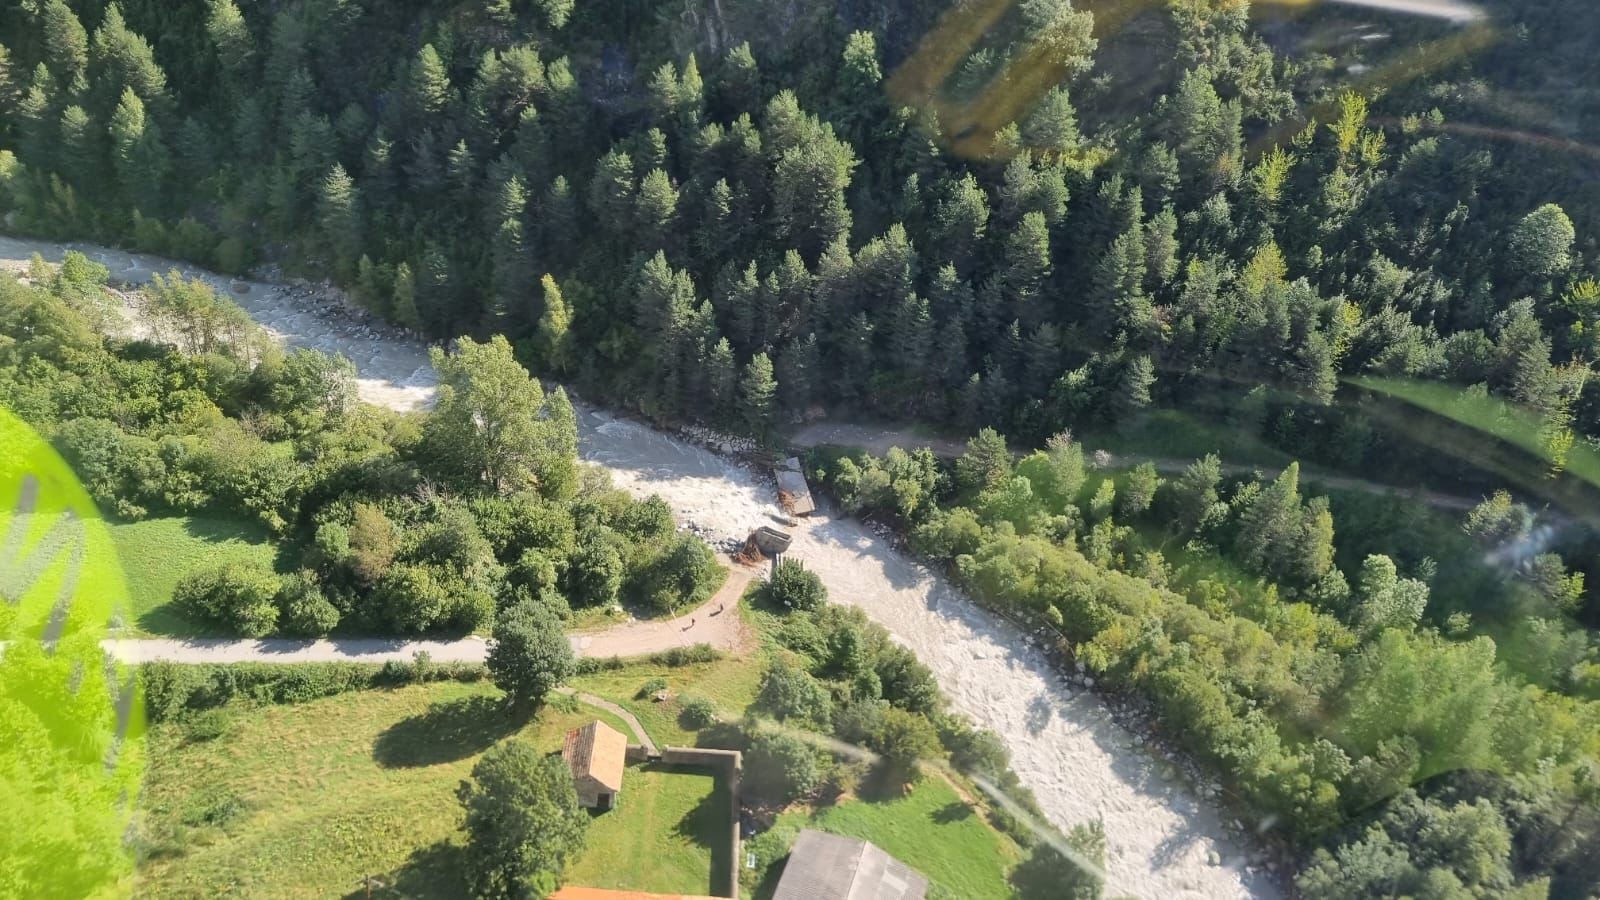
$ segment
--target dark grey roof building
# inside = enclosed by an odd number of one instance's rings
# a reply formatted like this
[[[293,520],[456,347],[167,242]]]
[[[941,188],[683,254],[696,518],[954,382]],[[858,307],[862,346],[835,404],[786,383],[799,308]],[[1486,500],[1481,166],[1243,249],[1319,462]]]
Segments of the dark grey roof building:
[[[794,844],[772,900],[922,900],[927,890],[927,879],[869,842],[811,830],[803,830]]]

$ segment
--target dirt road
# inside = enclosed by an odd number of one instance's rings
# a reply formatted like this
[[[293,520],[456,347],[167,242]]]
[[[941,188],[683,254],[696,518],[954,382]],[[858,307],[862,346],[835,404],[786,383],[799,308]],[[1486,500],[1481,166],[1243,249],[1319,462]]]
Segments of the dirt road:
[[[882,455],[895,446],[909,451],[926,447],[942,458],[954,458],[965,451],[964,444],[951,439],[924,435],[912,429],[894,429],[862,424],[822,422],[806,426],[789,437],[790,444],[804,448],[830,444],[860,448],[875,455]],[[1332,490],[1358,492],[1422,502],[1437,508],[1453,510],[1469,510],[1483,499],[1399,486],[1302,467],[1301,484],[1318,485]],[[1135,454],[1107,454],[1106,464],[1111,467],[1132,467],[1149,461],[1162,473],[1174,474],[1183,472],[1194,460],[1157,457]],[[1282,470],[1268,466],[1255,466],[1224,462],[1221,469],[1225,475],[1248,475],[1258,471],[1268,478],[1274,477]]]

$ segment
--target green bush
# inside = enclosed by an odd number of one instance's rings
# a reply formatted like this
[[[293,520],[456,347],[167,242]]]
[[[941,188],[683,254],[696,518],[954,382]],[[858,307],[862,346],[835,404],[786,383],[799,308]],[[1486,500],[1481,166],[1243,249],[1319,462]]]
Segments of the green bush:
[[[816,788],[822,779],[817,750],[800,738],[781,732],[766,732],[756,736],[744,756],[744,786],[757,796],[774,801],[788,801],[808,794]]]
[[[173,591],[173,603],[186,614],[244,637],[261,637],[272,633],[277,625],[279,614],[277,602],[279,578],[264,565],[248,562],[232,562],[216,568],[192,573],[181,580]]]
[[[801,563],[792,559],[786,559],[779,563],[768,582],[762,589],[767,602],[776,607],[806,611],[817,609],[825,602],[827,593],[818,575],[805,569]]]
[[[757,700],[759,705],[779,720],[797,719],[824,728],[830,723],[832,712],[832,700],[826,687],[804,670],[783,662],[776,662],[764,674]]]
[[[575,661],[574,674],[579,675],[595,674],[604,671],[613,671],[625,667],[626,663],[623,659],[613,656],[611,657],[583,657]]]
[[[660,691],[666,690],[668,686],[666,679],[661,677],[653,677],[644,682],[636,694],[636,698],[648,698]]]
[[[638,586],[636,595],[643,601],[660,609],[669,611],[698,605],[709,598],[723,573],[709,547],[698,537],[685,533],[672,538],[664,550],[640,569],[637,575]]]
[[[227,713],[219,709],[211,709],[197,714],[189,718],[183,730],[187,741],[196,743],[212,741],[224,736],[231,730],[232,719]]]
[[[319,587],[315,574],[308,569],[283,577],[277,597],[280,626],[286,634],[308,637],[318,637],[328,634],[338,625],[340,618],[339,610],[328,600]]]
[[[719,661],[725,656],[721,651],[709,644],[703,642],[685,647],[675,647],[648,656],[649,661],[655,664],[676,668],[689,665]]]
[[[709,699],[697,696],[681,697],[679,703],[679,718],[680,724],[689,729],[698,730],[709,726],[718,720],[716,707]]]

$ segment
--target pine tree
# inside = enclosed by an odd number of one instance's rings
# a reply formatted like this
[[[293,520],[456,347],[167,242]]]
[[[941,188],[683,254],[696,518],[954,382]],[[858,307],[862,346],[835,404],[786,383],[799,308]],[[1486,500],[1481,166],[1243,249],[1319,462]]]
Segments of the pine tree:
[[[990,213],[987,195],[968,171],[959,179],[945,179],[933,216],[932,227],[935,248],[939,258],[949,261],[960,274],[968,275],[972,273],[987,229]]]
[[[780,236],[807,258],[814,259],[835,239],[848,234],[853,217],[845,198],[857,160],[850,146],[836,138],[829,129],[824,128],[820,134],[783,151],[773,174],[773,207]]]
[[[762,287],[755,262],[750,262],[741,273],[729,286],[722,304],[734,341],[740,349],[752,353],[766,344],[765,330],[766,325],[762,318]]]
[[[565,176],[556,176],[539,204],[540,245],[546,259],[565,259],[572,251],[578,228],[578,203]]]
[[[1172,513],[1171,527],[1180,534],[1191,533],[1199,528],[1219,501],[1218,486],[1221,480],[1221,462],[1215,453],[1191,463],[1170,485]]]
[[[207,34],[216,50],[218,61],[222,68],[231,90],[237,93],[247,89],[249,76],[254,70],[257,52],[255,42],[239,9],[233,0],[209,0],[209,11],[206,24]]]
[[[42,61],[34,69],[29,82],[18,101],[16,111],[17,127],[20,131],[19,146],[23,159],[31,164],[45,168],[55,157],[54,124],[51,120],[51,112],[56,100],[57,89],[53,76]]]
[[[1004,260],[1001,272],[1005,300],[1012,305],[1011,314],[1021,315],[1023,307],[1039,297],[1045,281],[1050,275],[1051,265],[1049,230],[1044,214],[1038,212],[1029,212],[1023,216],[1017,228],[1007,235],[1005,242]]]
[[[738,371],[733,349],[726,337],[722,337],[716,342],[706,362],[706,382],[710,405],[710,420],[718,425],[732,420],[737,401]]]
[[[1021,387],[1025,397],[1044,397],[1052,382],[1060,373],[1062,366],[1062,342],[1060,330],[1054,323],[1046,322],[1036,328],[1027,338],[1023,352],[1023,371]]]
[[[452,92],[448,74],[443,62],[432,43],[424,45],[418,52],[411,65],[407,85],[407,102],[409,112],[419,124],[426,125],[431,119],[444,113],[451,101]]]
[[[684,69],[678,84],[675,120],[676,133],[680,140],[686,140],[699,129],[704,118],[705,98],[704,85],[695,54],[691,52],[686,59]]]
[[[570,374],[575,363],[575,353],[569,331],[572,318],[572,312],[553,276],[545,274],[541,281],[543,292],[543,312],[538,323],[536,346],[540,357],[547,369],[559,375]]]
[[[734,226],[733,192],[726,178],[719,178],[707,193],[703,204],[700,226],[694,229],[691,238],[700,268],[704,270],[715,265],[719,260],[727,258],[732,252],[739,235]]]
[[[1149,355],[1139,355],[1126,360],[1120,369],[1110,400],[1111,405],[1109,411],[1113,417],[1120,420],[1149,406],[1151,399],[1150,390],[1156,380],[1154,365]]]
[[[837,392],[843,399],[855,399],[866,386],[872,367],[874,325],[865,312],[857,312],[836,333],[832,341],[836,357],[832,365],[833,376],[829,380],[836,385]]]
[[[541,11],[547,27],[553,30],[561,30],[570,19],[575,7],[575,0],[536,0],[534,5]]]
[[[411,268],[406,262],[400,262],[396,268],[392,292],[392,305],[394,319],[403,327],[416,332],[423,328],[416,300],[416,286]]]
[[[657,168],[647,173],[641,181],[636,198],[634,217],[638,238],[637,246],[644,251],[665,249],[677,246],[676,231],[678,212],[679,193],[664,170]]]
[[[757,353],[746,366],[740,384],[740,414],[745,427],[753,434],[764,441],[770,434],[775,422],[775,398],[778,387],[769,357],[764,353]]]
[[[775,372],[779,385],[779,396],[782,408],[792,413],[804,413],[812,401],[818,386],[820,359],[820,352],[816,335],[808,332],[803,338],[793,338],[780,350],[775,363]]]
[[[932,363],[931,354],[933,347],[934,327],[928,300],[909,293],[896,311],[890,336],[889,363],[917,384],[927,384]]]
[[[756,108],[762,102],[761,79],[759,68],[747,41],[729,49],[723,60],[717,78],[717,91],[722,111],[730,116]]]
[[[89,57],[89,42],[87,32],[71,8],[62,0],[47,0],[39,9],[40,25],[46,60],[55,79],[71,93],[76,93],[88,85],[86,80]]]
[[[491,240],[490,257],[492,267],[489,306],[491,329],[516,337],[526,334],[534,328],[538,317],[531,301],[533,274],[536,270],[521,217],[510,217],[503,221]]]
[[[614,148],[597,162],[589,190],[589,206],[601,227],[614,238],[626,234],[632,223],[635,188],[633,162],[630,156],[619,148]]]
[[[873,131],[880,126],[884,111],[881,67],[874,35],[868,31],[855,31],[848,37],[841,61],[835,72],[834,107],[836,111],[834,120],[840,122],[843,135],[853,146],[865,148]]]
[[[157,125],[147,119],[144,105],[132,88],[125,89],[109,125],[113,165],[124,194],[132,207],[152,216],[162,213],[165,180],[170,169],[170,157]]]
[[[1302,539],[1304,519],[1298,489],[1299,463],[1291,463],[1272,483],[1260,491],[1241,514],[1234,542],[1235,558],[1249,571],[1271,576],[1286,574],[1295,549]]]
[[[1022,130],[1023,141],[1028,148],[1042,158],[1049,159],[1074,151],[1077,147],[1080,139],[1075,112],[1066,88],[1059,85],[1050,89],[1024,122]]]
[[[356,185],[342,166],[336,163],[322,180],[318,202],[318,217],[326,247],[332,252],[335,270],[344,279],[353,274],[362,247],[361,228]]]
[[[99,144],[95,137],[92,123],[88,114],[81,106],[71,105],[64,110],[59,121],[61,171],[73,185],[87,185],[94,182],[101,167]]]
[[[155,60],[153,49],[145,39],[127,28],[119,4],[113,3],[106,8],[105,15],[93,38],[91,58],[96,64],[94,91],[98,99],[96,109],[107,110],[116,103],[124,90],[131,89],[155,112],[167,112],[168,102],[166,76]]]

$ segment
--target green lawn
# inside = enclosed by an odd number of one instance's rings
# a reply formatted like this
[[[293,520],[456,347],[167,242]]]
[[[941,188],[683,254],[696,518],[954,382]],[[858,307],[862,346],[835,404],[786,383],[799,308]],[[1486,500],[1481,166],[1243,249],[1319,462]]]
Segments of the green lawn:
[[[272,567],[277,561],[278,551],[266,530],[251,523],[228,519],[183,517],[151,519],[139,522],[112,524],[110,528],[128,586],[131,607],[125,621],[133,632],[143,634],[187,636],[204,632],[204,627],[187,619],[170,606],[172,590],[183,576],[196,570],[233,561],[256,561]]]
[[[624,668],[575,677],[568,682],[575,688],[612,699],[634,714],[658,745],[696,745],[697,734],[683,727],[678,718],[680,707],[678,701],[687,696],[702,696],[714,702],[723,720],[737,721],[756,696],[763,663],[730,657],[719,661],[673,668],[649,663],[631,664]],[[636,696],[643,684],[654,676],[664,679],[675,698],[667,703]]]
[[[460,808],[453,792],[482,751],[515,734],[553,751],[566,731],[598,716],[622,730],[623,724],[586,706],[570,714],[551,707],[522,727],[504,712],[492,685],[434,684],[347,694],[295,706],[228,706],[229,732],[208,742],[189,741],[179,724],[154,728],[147,743],[149,759],[139,832],[143,856],[136,893],[153,897],[328,897],[354,892],[359,877],[377,874],[394,889],[385,896],[447,897],[462,896]],[[632,798],[648,805],[647,790]]]
[[[942,887],[947,897],[1005,899],[1014,896],[1007,875],[1022,855],[1013,840],[989,826],[979,814],[966,804],[947,781],[935,774],[928,774],[908,794],[888,800],[847,799],[816,811],[794,810],[782,814],[769,832],[789,843],[802,827],[868,840]],[[769,897],[781,875],[781,860],[757,860],[770,863],[768,871],[748,873],[755,898]]]
[[[669,893],[721,895],[726,892],[727,842],[732,824],[727,785],[703,769],[634,764],[626,769],[618,807],[593,817],[585,853],[568,871],[566,883],[594,887]]]

